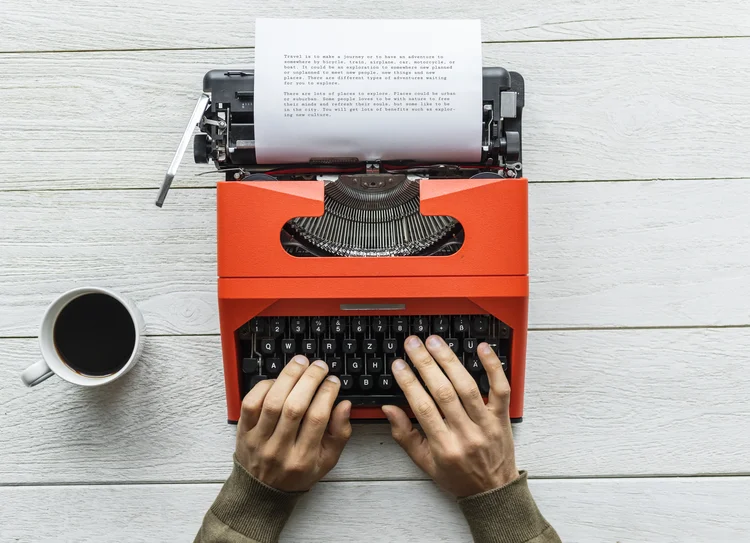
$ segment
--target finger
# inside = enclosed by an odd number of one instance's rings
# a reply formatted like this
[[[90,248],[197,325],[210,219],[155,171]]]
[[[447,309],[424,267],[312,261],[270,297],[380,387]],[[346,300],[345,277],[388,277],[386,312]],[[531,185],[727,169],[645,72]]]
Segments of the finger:
[[[434,462],[432,458],[428,441],[422,435],[418,430],[414,428],[409,418],[403,410],[395,406],[388,405],[381,407],[391,426],[391,432],[394,439],[404,450],[416,465],[426,473],[431,476],[434,471]]]
[[[307,412],[318,388],[328,374],[328,366],[322,360],[316,360],[306,370],[299,379],[285,400],[275,433],[282,440],[289,440],[293,443],[296,438],[303,418]]]
[[[447,427],[434,402],[427,392],[419,382],[413,372],[403,360],[397,359],[392,363],[392,372],[399,386],[404,393],[409,404],[427,437],[431,439],[437,439],[447,432]]]
[[[276,427],[284,405],[285,401],[297,382],[304,373],[308,366],[309,362],[304,356],[297,355],[286,365],[272,387],[268,392],[263,403],[263,407],[256,428],[259,434],[267,438],[273,434]]]
[[[240,419],[238,423],[238,430],[245,433],[255,427],[259,419],[264,400],[268,392],[274,384],[274,380],[263,380],[256,384],[244,398],[242,402]]]
[[[466,411],[471,419],[478,423],[487,416],[487,409],[475,380],[469,373],[451,349],[440,336],[430,336],[426,342],[426,347],[440,366],[444,370],[457,392]]]
[[[314,397],[304,418],[297,438],[297,442],[304,450],[311,451],[315,450],[320,446],[331,416],[332,409],[340,387],[340,381],[336,376],[330,375],[323,381]]]
[[[487,343],[482,343],[476,348],[480,359],[486,371],[490,384],[490,388],[488,406],[490,410],[498,416],[507,418],[510,398],[510,387],[502,367],[502,363]]]
[[[434,400],[437,404],[449,423],[459,426],[471,421],[468,416],[451,381],[442,371],[420,339],[415,336],[411,336],[405,340],[405,351],[422,377]],[[439,338],[432,336],[428,340],[432,340],[433,344],[437,343],[437,349],[444,349],[452,353],[451,349]]]
[[[324,434],[322,441],[322,458],[324,469],[329,470],[333,468],[337,462],[346,444],[349,440],[352,434],[352,427],[350,421],[350,416],[352,404],[348,400],[340,403],[333,409],[327,431]]]

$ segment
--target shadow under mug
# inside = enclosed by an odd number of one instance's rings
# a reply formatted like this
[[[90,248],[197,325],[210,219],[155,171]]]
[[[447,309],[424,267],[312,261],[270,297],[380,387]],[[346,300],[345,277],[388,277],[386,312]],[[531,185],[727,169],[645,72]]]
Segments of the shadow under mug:
[[[136,306],[126,298],[108,289],[96,287],[80,287],[67,292],[56,299],[47,309],[42,320],[39,337],[42,360],[26,368],[22,373],[22,381],[29,387],[35,386],[55,374],[67,381],[82,386],[99,386],[114,381],[128,372],[137,362],[142,351],[145,325],[142,315]],[[121,304],[118,310],[121,314],[124,307],[130,318],[122,321],[122,325],[132,324],[134,333],[131,352],[122,359],[124,363],[118,363],[116,371],[103,375],[89,374],[72,366],[74,361],[66,362],[56,342],[56,326],[62,312],[76,300],[91,294],[103,295]],[[80,309],[78,317],[82,315],[85,309]],[[95,334],[96,330],[91,329],[91,335]],[[66,333],[58,330],[57,335]],[[93,314],[83,315],[92,318]],[[128,328],[127,333],[133,333]]]

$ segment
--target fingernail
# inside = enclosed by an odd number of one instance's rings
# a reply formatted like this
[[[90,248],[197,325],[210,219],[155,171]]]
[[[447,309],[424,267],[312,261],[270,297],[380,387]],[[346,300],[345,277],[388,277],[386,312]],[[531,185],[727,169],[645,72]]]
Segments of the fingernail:
[[[335,384],[337,384],[339,383],[339,379],[335,376],[334,375],[330,375],[325,379]]]
[[[348,403],[344,410],[344,413],[347,418],[350,416],[352,405],[351,403]]]
[[[382,408],[381,408],[386,418],[390,423],[391,421],[391,417],[388,410],[385,409],[385,407],[390,407],[388,406],[382,406]]]
[[[492,350],[491,349],[487,343],[483,343],[478,346],[479,353],[487,355],[491,354]]]
[[[404,361],[399,359],[394,361],[392,365],[392,369],[396,371],[401,371],[405,369],[406,369],[406,365]]]
[[[427,345],[428,347],[437,348],[441,346],[441,341],[438,337],[434,336],[430,336],[427,340]]]
[[[410,336],[407,340],[406,342],[407,346],[413,348],[417,348],[419,347],[421,342],[420,341],[416,336]]]
[[[317,366],[326,370],[328,370],[326,363],[320,360],[317,360],[313,362],[313,365]]]
[[[292,358],[293,361],[301,365],[307,365],[308,361],[305,356],[298,355]]]

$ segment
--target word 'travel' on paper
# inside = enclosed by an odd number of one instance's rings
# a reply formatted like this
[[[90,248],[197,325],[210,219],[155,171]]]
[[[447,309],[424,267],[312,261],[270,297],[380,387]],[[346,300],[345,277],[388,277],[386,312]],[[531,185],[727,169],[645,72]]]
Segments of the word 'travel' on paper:
[[[481,112],[482,94],[481,35],[479,21],[335,20],[278,20],[260,19],[256,26],[255,108],[256,155],[259,163],[307,162],[311,159],[334,158],[355,158],[359,160],[430,160],[470,162],[479,160],[481,144]]]

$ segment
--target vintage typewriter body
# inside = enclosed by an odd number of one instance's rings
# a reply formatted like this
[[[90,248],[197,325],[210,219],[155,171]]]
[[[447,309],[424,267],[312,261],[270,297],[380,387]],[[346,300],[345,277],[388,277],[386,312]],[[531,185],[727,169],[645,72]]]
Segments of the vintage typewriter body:
[[[404,356],[403,341],[409,334],[443,336],[487,395],[489,383],[475,352],[479,342],[488,341],[504,362],[511,387],[511,420],[520,421],[523,413],[528,293],[528,238],[527,181],[521,175],[521,116],[525,89],[520,75],[500,68],[484,68],[483,85],[481,162],[468,164],[381,161],[368,163],[344,159],[318,160],[303,164],[258,164],[255,157],[253,71],[211,71],[204,77],[204,88],[156,205],[161,205],[196,124],[201,132],[193,137],[195,162],[213,162],[227,177],[217,185],[218,287],[222,348],[229,422],[238,421],[242,397],[259,381],[275,377],[294,354],[323,359],[342,382],[339,399],[351,399],[354,419],[382,419],[381,404],[406,404],[389,368],[393,359]]]

